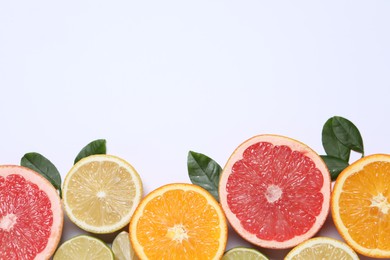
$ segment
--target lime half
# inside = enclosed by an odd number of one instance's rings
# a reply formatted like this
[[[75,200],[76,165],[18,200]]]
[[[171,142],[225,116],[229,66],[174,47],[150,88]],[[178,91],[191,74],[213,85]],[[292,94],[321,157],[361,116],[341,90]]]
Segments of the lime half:
[[[222,260],[268,260],[268,258],[260,252],[259,251],[252,248],[238,247],[236,247],[229,250],[223,255]]]
[[[83,259],[106,260],[114,260],[114,256],[109,246],[102,241],[96,238],[86,235],[81,235],[72,238],[63,243],[57,250],[52,260],[64,260]]]
[[[136,256],[134,251],[131,245],[129,237],[129,233],[125,231],[121,231],[115,238],[112,244],[112,250],[114,254],[116,260],[138,260],[138,257]]]

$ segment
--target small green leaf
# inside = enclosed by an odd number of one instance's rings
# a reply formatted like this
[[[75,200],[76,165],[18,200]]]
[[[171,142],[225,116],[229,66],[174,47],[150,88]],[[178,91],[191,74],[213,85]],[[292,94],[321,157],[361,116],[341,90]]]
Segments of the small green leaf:
[[[106,140],[104,139],[98,139],[91,142],[84,147],[75,158],[74,163],[75,164],[80,160],[91,155],[100,154],[106,154]]]
[[[30,153],[26,153],[21,159],[21,166],[23,166],[31,169],[37,172],[47,179],[59,192],[59,193],[61,197],[61,176],[59,172],[55,166],[49,160],[39,153],[32,152]]]
[[[332,121],[332,125],[333,131],[337,139],[344,145],[352,150],[361,153],[363,157],[364,155],[364,150],[362,137],[359,131],[355,125],[350,121],[349,120],[342,117],[336,116],[334,116]]]
[[[349,161],[351,149],[342,144],[337,138],[333,131],[333,119],[335,118],[331,117],[333,118],[328,119],[324,125],[323,127],[322,134],[322,143],[325,151],[327,155],[339,158],[345,161]]]
[[[219,184],[219,180],[222,169],[219,164],[214,161],[214,160],[203,154],[190,151],[188,154],[187,163],[188,171],[191,182],[209,191],[214,197],[219,202],[218,188]]]
[[[338,176],[349,164],[348,162],[343,160],[339,158],[334,157],[325,155],[321,155],[321,157],[324,161],[328,168],[331,176],[332,181],[336,180],[336,179]]]

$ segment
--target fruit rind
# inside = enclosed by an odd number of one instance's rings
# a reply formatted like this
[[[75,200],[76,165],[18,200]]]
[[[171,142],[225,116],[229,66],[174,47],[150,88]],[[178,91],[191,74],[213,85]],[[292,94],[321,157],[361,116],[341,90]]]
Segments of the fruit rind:
[[[355,173],[362,170],[365,166],[371,163],[381,161],[390,162],[390,154],[372,154],[361,158],[356,161],[343,170],[338,177],[333,188],[331,199],[331,214],[334,221],[335,226],[342,238],[357,252],[361,254],[369,257],[382,258],[390,258],[390,251],[383,250],[377,249],[369,249],[362,246],[355,241],[349,234],[348,230],[341,219],[339,212],[340,210],[339,205],[339,201],[340,195],[342,191],[343,186],[347,178],[351,176]]]
[[[219,190],[220,202],[227,218],[232,227],[241,237],[255,245],[266,248],[277,249],[281,249],[290,248],[295,246],[303,241],[313,237],[318,232],[325,222],[330,210],[331,177],[328,169],[325,163],[317,153],[305,144],[294,139],[284,136],[272,134],[263,134],[252,137],[240,144],[234,151],[227,162],[222,172],[219,184]],[[280,242],[273,240],[262,240],[255,235],[248,232],[241,227],[240,221],[230,209],[227,203],[227,194],[226,187],[229,175],[233,166],[237,161],[242,159],[244,151],[250,146],[260,142],[268,142],[275,146],[287,145],[291,150],[300,152],[311,159],[315,165],[321,172],[323,176],[323,185],[320,192],[324,195],[323,207],[314,224],[309,231],[302,235],[296,236],[289,240]]]

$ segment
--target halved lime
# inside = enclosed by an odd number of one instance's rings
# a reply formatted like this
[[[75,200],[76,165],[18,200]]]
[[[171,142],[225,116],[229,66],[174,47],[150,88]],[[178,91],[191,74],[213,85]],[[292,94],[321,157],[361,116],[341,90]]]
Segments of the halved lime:
[[[137,260],[138,258],[135,254],[135,253],[131,245],[129,237],[129,233],[125,231],[121,231],[115,238],[112,244],[112,250],[114,254],[116,260]]]
[[[63,243],[57,250],[54,255],[53,260],[64,260],[83,259],[106,260],[114,260],[114,255],[109,246],[102,241],[96,238],[86,235],[81,235],[72,238]]]
[[[229,250],[223,255],[222,260],[268,260],[268,258],[256,249],[243,247],[236,247]]]

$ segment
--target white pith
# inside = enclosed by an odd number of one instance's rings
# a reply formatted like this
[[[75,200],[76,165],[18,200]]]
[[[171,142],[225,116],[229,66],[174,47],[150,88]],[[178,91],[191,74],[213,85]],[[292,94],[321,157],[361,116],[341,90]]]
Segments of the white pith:
[[[273,185],[268,186],[267,190],[265,194],[265,196],[268,202],[271,203],[275,202],[275,201],[279,200],[282,195],[282,190],[279,186],[275,185],[271,184]]]
[[[13,227],[17,222],[17,216],[14,214],[11,213],[4,216],[4,217],[0,219],[0,229],[7,231],[11,230]]]
[[[185,228],[182,224],[177,224],[172,227],[168,228],[167,235],[169,238],[180,243],[185,239],[188,239],[189,237]]]
[[[377,207],[380,211],[380,212],[384,214],[388,214],[388,213],[390,209],[390,204],[385,196],[381,193],[379,193],[379,194],[371,199],[371,207]]]

